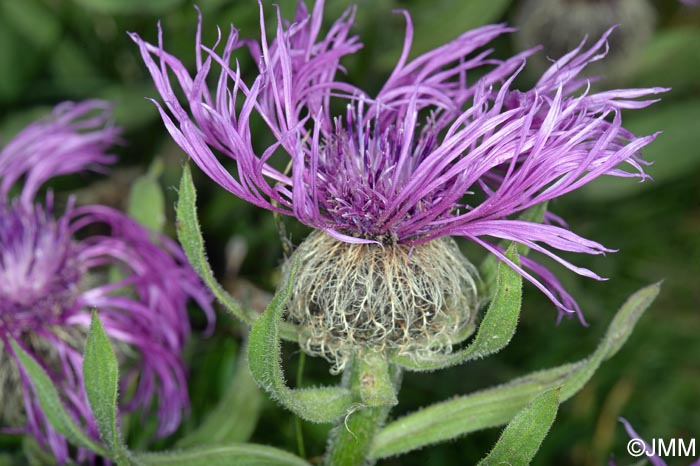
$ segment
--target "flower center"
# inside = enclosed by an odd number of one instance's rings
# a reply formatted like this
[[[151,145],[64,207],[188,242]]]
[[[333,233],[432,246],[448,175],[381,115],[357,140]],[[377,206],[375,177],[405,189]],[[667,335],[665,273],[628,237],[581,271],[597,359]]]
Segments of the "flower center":
[[[434,191],[418,200],[411,199],[411,205],[405,208],[394,201],[400,190],[435,146],[437,134],[429,120],[413,141],[408,141],[404,138],[403,129],[392,125],[384,128],[378,118],[362,124],[362,115],[357,116],[352,108],[344,120],[336,117],[334,131],[326,137],[318,153],[318,183],[313,189],[319,194],[321,206],[333,220],[334,228],[353,236],[380,240],[387,235],[392,236],[396,233],[394,225],[406,222],[420,213],[431,209],[440,199],[441,190]],[[393,216],[398,210],[402,213]]]
[[[294,252],[300,264],[293,281],[293,288],[288,307],[288,319],[300,327],[300,344],[309,354],[322,356],[335,364],[334,370],[341,370],[356,349],[365,348],[375,351],[384,351],[423,358],[450,351],[465,326],[474,318],[476,306],[475,269],[463,256],[452,238],[445,237],[412,247],[404,245],[351,244],[338,241],[324,232],[315,231]]]
[[[74,300],[81,275],[75,255],[75,249],[66,219],[54,220],[49,213],[40,206],[29,208],[16,204],[0,204],[0,331],[19,332],[59,322],[63,311],[71,306]]]

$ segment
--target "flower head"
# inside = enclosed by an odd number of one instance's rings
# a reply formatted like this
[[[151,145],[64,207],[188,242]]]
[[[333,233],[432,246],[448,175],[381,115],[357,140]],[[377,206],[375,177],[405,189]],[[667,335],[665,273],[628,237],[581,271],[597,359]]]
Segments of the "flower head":
[[[100,205],[77,206],[71,198],[62,212],[57,212],[51,191],[43,198],[36,196],[43,183],[58,175],[101,169],[115,158],[105,152],[117,139],[119,130],[109,123],[109,108],[103,101],[60,104],[49,117],[28,126],[0,150],[0,374],[3,406],[15,406],[0,415],[3,427],[32,434],[44,445],[50,447],[59,462],[64,463],[70,456],[66,440],[51,427],[32,392],[29,380],[21,371],[9,343],[12,338],[41,363],[61,390],[70,413],[81,423],[85,420],[90,434],[99,439],[83,387],[82,353],[90,321],[90,309],[97,309],[106,331],[113,342],[126,370],[123,382],[124,410],[147,409],[155,402],[158,407],[159,434],[164,435],[176,429],[188,404],[186,378],[180,353],[190,333],[185,303],[191,298],[196,300],[212,320],[211,299],[175,243],[163,236],[154,244],[151,232],[116,210]],[[80,450],[79,457],[85,458],[90,453]]]
[[[151,45],[132,33],[163,102],[155,102],[171,136],[207,175],[231,193],[263,208],[296,217],[301,222],[350,244],[419,245],[444,236],[461,236],[480,244],[537,286],[562,310],[574,312],[579,308],[550,271],[530,258],[522,259],[522,267],[508,260],[494,240],[514,240],[550,257],[579,274],[600,279],[595,273],[567,262],[551,250],[601,255],[610,249],[575,234],[560,222],[531,223],[514,217],[525,209],[571,192],[602,175],[647,179],[639,151],[657,135],[636,136],[622,126],[622,109],[641,109],[656,101],[647,97],[666,90],[657,88],[592,92],[581,70],[606,55],[609,31],[588,49],[584,42],[552,64],[532,89],[517,91],[512,83],[535,48],[504,60],[493,58],[488,42],[513,30],[503,25],[485,26],[465,33],[449,43],[409,60],[413,30],[409,14],[403,11],[407,24],[403,50],[393,71],[375,96],[336,78],[343,70],[338,60],[362,47],[351,33],[354,9],[349,10],[321,35],[323,1],[317,1],[311,13],[301,3],[293,23],[283,21],[278,11],[275,39],[267,40],[261,7],[261,41],[242,41],[233,26],[225,42],[209,47],[201,43],[201,17],[195,43],[197,57],[196,72],[191,76],[182,62],[164,50],[161,30],[158,45]],[[259,67],[254,79],[245,81],[233,54],[246,45]],[[250,131],[259,120],[268,130],[269,145],[260,147],[265,136]],[[233,172],[226,169],[220,157],[236,163]],[[185,94],[185,106],[176,99],[177,86]],[[215,77],[215,92],[208,90],[208,79]]]

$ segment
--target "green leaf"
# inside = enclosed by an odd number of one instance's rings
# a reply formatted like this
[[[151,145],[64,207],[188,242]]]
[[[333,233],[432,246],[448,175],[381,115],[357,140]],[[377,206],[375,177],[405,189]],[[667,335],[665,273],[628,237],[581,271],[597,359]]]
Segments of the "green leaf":
[[[117,423],[117,407],[119,374],[118,362],[108,337],[98,316],[97,311],[93,310],[90,330],[87,339],[83,363],[83,374],[86,393],[102,439],[107,445],[118,465],[126,465],[130,464],[127,451],[123,443]]]
[[[176,223],[178,239],[184,250],[189,261],[199,275],[212,291],[217,299],[227,310],[247,324],[252,325],[258,316],[254,311],[242,308],[240,304],[225,291],[215,278],[207,259],[196,210],[196,192],[189,167],[185,165],[182,175],[179,188],[179,196],[176,209],[177,215]]]
[[[700,119],[700,99],[687,99],[652,108],[648,112],[625,115],[625,127],[636,135],[648,135],[659,131],[663,131],[653,142],[643,149],[644,158],[655,163],[645,170],[655,180],[641,183],[636,179],[624,179],[608,176],[599,178],[582,188],[579,193],[585,199],[595,201],[607,201],[634,195],[646,189],[658,188],[659,184],[687,174],[700,165],[700,133],[697,129],[697,123]]]
[[[118,373],[118,363],[114,352],[95,309],[92,313],[92,321],[88,335],[85,350],[83,364],[83,372],[86,394],[96,420],[101,437],[112,451],[116,451],[120,442],[117,421]]]
[[[436,404],[405,416],[389,424],[376,436],[370,455],[375,458],[382,458],[407,452],[434,443],[447,440],[472,432],[505,424],[519,411],[540,394],[546,391],[561,387],[560,397],[562,402],[571,397],[583,387],[604,360],[614,356],[627,339],[640,317],[658,295],[661,285],[657,283],[639,290],[626,301],[613,319],[603,340],[592,355],[580,361],[533,373],[514,380],[506,384]]]
[[[184,437],[176,444],[178,448],[185,448],[215,444],[228,444],[248,441],[256,426],[263,398],[250,372],[246,355],[242,353],[239,359],[233,379],[224,395],[217,405],[196,430]]]
[[[197,216],[196,201],[196,191],[189,167],[185,165],[180,182],[176,221],[178,239],[183,248],[190,263],[214,294],[221,305],[235,316],[251,326],[259,316],[254,310],[243,308],[216,280],[207,260],[204,243]],[[284,323],[279,327],[282,338],[295,342],[298,334],[292,325]]]
[[[89,9],[99,13],[110,14],[163,14],[173,9],[182,3],[183,0],[150,0],[146,1],[138,0],[74,0],[78,3]]]
[[[657,297],[661,289],[661,281],[639,290],[629,297],[614,317],[608,329],[603,341],[599,346],[595,353],[604,353],[604,360],[610,359],[617,353],[627,340],[639,319]]]
[[[520,466],[526,466],[530,464],[555,419],[559,404],[559,390],[550,390],[534,399],[530,404],[515,416],[505,429],[492,451],[480,462],[478,466],[497,466],[501,465]]]
[[[165,199],[159,182],[159,178],[163,169],[163,165],[160,159],[155,159],[151,165],[148,172],[142,176],[136,179],[132,186],[129,194],[127,211],[129,215],[143,225],[156,232],[162,232],[164,227],[166,218],[165,213]]]
[[[83,432],[75,423],[67,412],[51,379],[33,357],[23,350],[14,340],[10,340],[11,347],[18,358],[26,374],[32,382],[42,410],[50,423],[58,433],[66,437],[71,444],[87,448],[105,457],[110,457],[109,452]]]
[[[521,308],[522,292],[522,276],[506,264],[502,262],[498,265],[498,274],[496,292],[474,339],[467,347],[453,353],[431,360],[419,360],[404,356],[396,356],[393,361],[410,370],[421,371],[433,370],[451,366],[475,359],[484,357],[499,351],[509,343],[515,333]],[[512,244],[507,250],[506,256],[518,265],[518,249],[516,244]]]
[[[306,461],[287,452],[267,446],[251,444],[241,444],[225,446],[214,446],[178,451],[161,453],[139,454],[135,456],[141,463],[147,466],[191,466],[195,465],[218,466],[311,466]]]
[[[285,383],[280,360],[279,324],[287,301],[291,292],[292,281],[297,265],[293,264],[289,274],[279,288],[268,307],[260,318],[255,322],[250,333],[248,354],[250,369],[257,383],[283,405],[302,418],[314,422],[331,422],[346,414],[352,407],[355,401],[348,388],[334,387],[327,387],[303,389],[289,389]]]

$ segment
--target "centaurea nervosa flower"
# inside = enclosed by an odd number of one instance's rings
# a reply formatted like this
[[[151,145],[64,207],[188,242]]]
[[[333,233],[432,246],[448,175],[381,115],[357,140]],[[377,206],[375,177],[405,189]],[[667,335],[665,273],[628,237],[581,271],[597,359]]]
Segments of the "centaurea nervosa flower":
[[[188,403],[185,369],[180,354],[190,332],[185,302],[194,298],[212,320],[211,298],[175,243],[162,235],[153,241],[153,233],[113,208],[97,205],[77,206],[71,197],[63,210],[56,209],[51,191],[44,197],[36,195],[44,182],[59,175],[101,169],[115,159],[105,151],[117,140],[119,130],[110,123],[109,105],[99,101],[59,104],[49,117],[29,125],[0,150],[0,376],[1,426],[8,431],[25,432],[35,436],[41,445],[50,448],[60,464],[71,458],[66,440],[50,426],[9,344],[11,338],[40,362],[60,389],[70,413],[81,424],[85,422],[89,434],[99,438],[83,388],[82,354],[92,309],[96,309],[125,369],[122,381],[122,412],[157,407],[159,436],[176,430]],[[78,450],[79,461],[90,455],[88,451]]]
[[[356,37],[350,35],[354,10],[349,10],[321,35],[323,1],[317,1],[311,13],[300,3],[294,23],[284,22],[278,14],[275,39],[267,41],[261,5],[261,41],[241,41],[234,27],[218,53],[221,38],[210,48],[201,43],[201,17],[196,36],[196,72],[192,77],[182,63],[164,50],[161,30],[158,45],[151,45],[132,33],[163,101],[156,104],[170,135],[207,175],[230,192],[258,206],[292,216],[317,230],[299,250],[302,259],[290,305],[290,318],[310,328],[306,344],[328,355],[328,347],[358,338],[356,325],[379,334],[368,347],[389,348],[397,338],[400,352],[418,335],[455,334],[471,319],[469,309],[454,320],[455,307],[475,302],[471,266],[460,261],[446,266],[455,249],[448,237],[463,236],[486,248],[545,293],[562,311],[578,311],[577,305],[550,271],[530,258],[523,258],[521,267],[507,259],[494,240],[513,240],[548,256],[581,275],[602,279],[591,271],[569,263],[551,250],[601,255],[610,249],[575,234],[560,222],[532,223],[513,217],[528,208],[566,194],[602,175],[646,178],[639,153],[656,135],[637,137],[622,127],[621,109],[642,109],[655,101],[645,97],[665,91],[659,88],[591,92],[580,71],[605,55],[608,32],[587,50],[584,43],[554,63],[531,90],[513,90],[513,81],[534,49],[502,61],[484,48],[493,38],[513,30],[503,25],[489,25],[468,32],[442,46],[409,61],[413,30],[408,12],[405,42],[396,67],[375,97],[336,78],[340,58],[361,48]],[[430,244],[441,251],[429,254],[435,264],[442,260],[451,285],[445,288],[432,274],[432,263],[411,263],[418,249]],[[251,81],[244,80],[233,53],[246,45],[258,64],[258,72]],[[251,121],[262,120],[273,142],[266,147],[257,147],[264,136],[251,134]],[[369,248],[381,248],[387,255],[367,260]],[[186,97],[184,106],[177,100],[173,79]],[[234,173],[226,169],[217,154],[235,163]],[[333,272],[329,269],[342,261],[356,266]],[[209,91],[207,79],[216,73],[215,93]],[[399,299],[397,289],[412,290]],[[480,78],[470,79],[475,69]],[[463,289],[450,288],[460,282]]]

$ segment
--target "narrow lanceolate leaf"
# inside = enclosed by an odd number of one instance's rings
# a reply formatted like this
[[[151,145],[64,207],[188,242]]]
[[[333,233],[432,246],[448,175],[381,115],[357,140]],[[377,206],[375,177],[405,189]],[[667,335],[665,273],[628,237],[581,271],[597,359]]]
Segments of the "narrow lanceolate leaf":
[[[287,301],[291,292],[291,286],[296,265],[293,265],[289,275],[286,280],[279,288],[272,301],[264,313],[253,325],[250,336],[248,353],[250,369],[256,381],[262,387],[283,405],[302,418],[314,422],[331,422],[345,415],[355,402],[349,389],[340,387],[328,387],[304,389],[291,389],[286,386],[280,361],[280,353],[279,324]]]
[[[520,466],[526,466],[530,464],[555,419],[559,404],[559,390],[550,390],[534,399],[530,404],[516,415],[506,428],[491,452],[480,462],[477,466],[497,466],[501,465]]]
[[[67,438],[69,442],[77,446],[86,448],[106,457],[110,457],[110,453],[81,430],[75,423],[66,410],[51,379],[33,357],[23,350],[15,341],[11,340],[11,345],[21,364],[23,369],[31,381],[33,385],[41,407],[49,422],[57,432]]]
[[[185,165],[180,183],[178,200],[176,212],[177,236],[189,261],[198,274],[211,290],[221,305],[239,319],[250,325],[258,318],[258,314],[252,309],[245,308],[226,291],[215,278],[207,259],[202,235],[197,215],[196,202],[196,191],[189,167]],[[291,325],[284,323],[281,326],[281,334],[284,339],[291,340],[296,340],[296,332]]]
[[[603,340],[592,355],[580,361],[533,373],[499,386],[437,404],[400,418],[389,424],[376,435],[370,454],[374,458],[381,458],[404,453],[430,444],[447,440],[472,432],[508,423],[514,416],[537,396],[545,391],[560,388],[560,401],[568,399],[581,389],[604,360],[614,356],[630,335],[639,318],[658,295],[660,284],[654,284],[639,290],[626,301],[613,319]]]
[[[641,289],[630,296],[617,313],[614,318],[609,327],[604,340],[599,347],[597,351],[602,351],[600,347],[608,343],[604,358],[609,359],[615,355],[627,340],[639,319],[656,298],[660,292],[661,286],[661,281]]]
[[[258,314],[253,310],[245,308],[226,292],[215,278],[207,259],[202,236],[198,220],[196,206],[196,191],[188,165],[184,167],[180,183],[177,207],[177,233],[179,241],[183,248],[189,261],[202,279],[211,290],[221,305],[238,318],[250,325],[258,318]],[[282,337],[288,340],[296,340],[296,333],[290,324],[282,324],[280,330]]]
[[[129,193],[127,213],[133,218],[143,225],[156,232],[162,232],[166,220],[165,211],[165,199],[158,179],[163,169],[162,162],[157,158],[152,164],[148,172],[135,180]]]
[[[106,334],[96,311],[92,312],[92,322],[87,339],[83,363],[83,374],[86,393],[102,439],[106,443],[118,465],[130,464],[126,450],[123,444],[117,422],[118,372],[118,362],[110,342]]]
[[[256,318],[255,313],[251,310],[245,309],[223,289],[214,276],[207,259],[202,235],[198,220],[196,208],[196,192],[189,167],[185,165],[180,183],[177,206],[177,236],[190,262],[199,275],[215,295],[217,299],[227,310],[246,323],[252,325]]]
[[[408,369],[416,371],[433,370],[451,366],[482,357],[495,353],[507,345],[514,335],[520,314],[522,295],[522,279],[520,275],[504,263],[499,263],[498,270],[496,292],[473,341],[466,348],[432,360],[420,360],[403,356],[394,358],[395,362]],[[506,254],[508,258],[517,264],[518,260],[517,246],[513,243],[508,249]]]
[[[247,444],[238,444],[225,446],[214,446],[160,453],[140,454],[135,457],[142,464],[148,466],[191,466],[195,465],[218,466],[311,466],[306,461],[285,451],[263,445]]]
[[[176,444],[178,448],[185,448],[217,444],[221,445],[248,441],[257,423],[263,396],[250,372],[246,355],[241,353],[232,381],[221,400],[196,430],[184,437]]]

